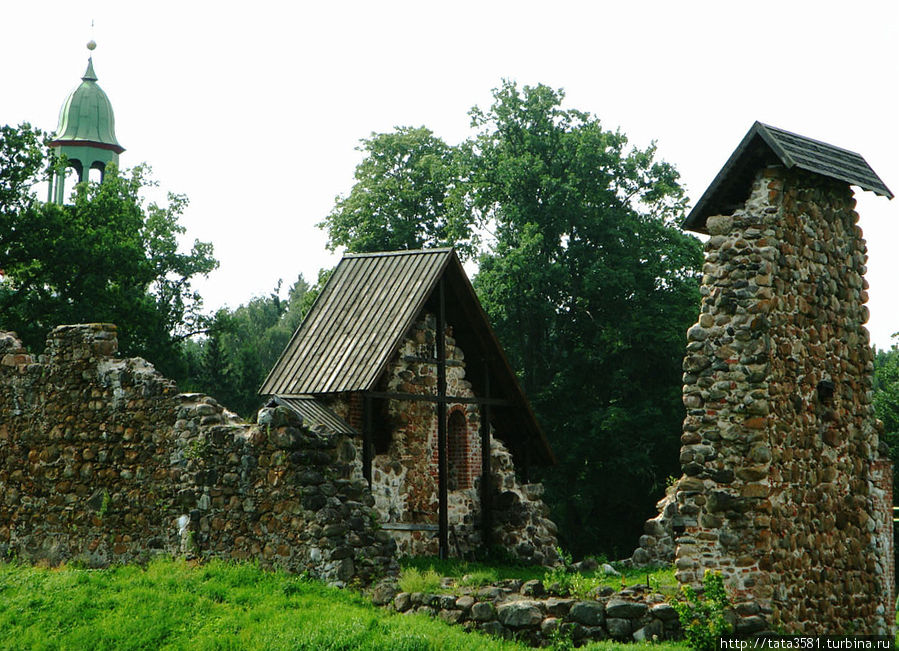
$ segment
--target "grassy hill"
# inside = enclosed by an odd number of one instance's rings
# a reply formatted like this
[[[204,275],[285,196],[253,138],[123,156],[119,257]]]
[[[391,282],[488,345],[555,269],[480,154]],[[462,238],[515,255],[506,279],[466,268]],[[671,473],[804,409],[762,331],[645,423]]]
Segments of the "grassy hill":
[[[506,650],[527,648],[521,645],[465,631],[419,615],[399,615],[376,607],[353,591],[332,589],[317,582],[278,572],[261,571],[256,565],[216,563],[195,567],[182,561],[158,560],[143,568],[129,566],[97,571],[68,567],[46,569],[14,564],[0,564],[0,648],[7,649],[313,649],[465,650],[470,649]],[[597,644],[588,648],[635,649],[635,645]],[[667,649],[684,648],[664,644]]]

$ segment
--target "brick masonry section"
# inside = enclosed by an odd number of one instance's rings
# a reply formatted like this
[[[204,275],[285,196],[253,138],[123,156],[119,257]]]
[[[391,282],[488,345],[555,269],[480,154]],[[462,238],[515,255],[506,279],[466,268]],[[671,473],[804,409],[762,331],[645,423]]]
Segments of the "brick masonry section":
[[[438,520],[438,458],[436,405],[422,401],[387,400],[375,403],[373,426],[374,451],[372,469],[372,493],[384,527],[392,532],[402,555],[435,555],[439,551],[436,527]],[[522,484],[517,478],[511,454],[499,440],[491,436],[491,460],[494,513],[491,543],[503,547],[506,552],[526,562],[551,564],[556,558],[556,528],[542,499],[543,487],[539,484]],[[454,556],[469,555],[483,547],[480,496],[481,472],[480,411],[476,404],[450,404],[447,409],[448,511],[450,553]],[[434,395],[437,383],[436,352],[436,320],[432,314],[424,313],[411,327],[386,370],[379,391]],[[476,397],[467,378],[465,356],[453,337],[452,327],[448,327],[445,339],[447,356],[447,394],[455,396]],[[331,407],[352,425],[361,428],[361,401],[356,393],[332,400]],[[423,524],[430,528],[415,529]]]

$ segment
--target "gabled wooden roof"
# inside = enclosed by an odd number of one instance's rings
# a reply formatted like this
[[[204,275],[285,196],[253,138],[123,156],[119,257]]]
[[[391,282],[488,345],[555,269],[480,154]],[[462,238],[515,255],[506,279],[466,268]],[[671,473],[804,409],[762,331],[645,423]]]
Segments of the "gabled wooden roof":
[[[453,336],[466,355],[467,376],[476,395],[485,397],[488,382],[491,398],[506,399],[512,406],[494,407],[491,412],[497,436],[514,450],[527,448],[533,461],[554,464],[554,457],[542,431],[454,250],[437,249],[346,255],[339,263],[310,311],[292,338],[260,389],[259,394],[289,398],[375,390],[379,380],[410,328],[430,301],[440,279],[444,278],[447,323],[453,327]]]
[[[892,199],[893,194],[863,158],[859,154],[761,123],[756,121],[749,131],[687,217],[683,225],[685,229],[706,233],[705,225],[707,217],[718,214],[728,214],[746,200],[753,177],[760,167],[779,162],[788,168],[796,167],[854,185]]]

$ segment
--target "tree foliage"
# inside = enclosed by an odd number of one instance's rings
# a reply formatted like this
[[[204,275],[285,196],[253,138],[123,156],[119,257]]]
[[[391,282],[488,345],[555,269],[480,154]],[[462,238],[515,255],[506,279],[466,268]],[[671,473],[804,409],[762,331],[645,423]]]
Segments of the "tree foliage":
[[[226,406],[248,418],[259,405],[258,389],[300,323],[308,307],[309,286],[301,274],[290,290],[286,300],[279,299],[280,281],[270,295],[255,298],[233,310],[223,309],[217,312],[207,338],[187,343],[187,351],[190,364],[190,380],[186,388],[212,395]]]
[[[469,145],[476,165],[472,174],[474,203],[496,239],[492,247],[481,255],[475,286],[498,334],[520,375],[558,458],[559,466],[543,472],[548,497],[565,544],[577,554],[601,550],[615,554],[626,553],[639,535],[642,519],[649,515],[664,477],[677,469],[680,427],[684,415],[679,392],[686,329],[694,319],[699,300],[696,270],[701,263],[700,243],[672,226],[682,215],[685,201],[675,168],[655,159],[655,148],[628,150],[624,134],[605,130],[594,116],[561,107],[564,94],[544,86],[520,88],[509,81],[496,91],[490,110],[472,110],[473,125],[481,130]]]
[[[548,500],[566,545],[576,553],[626,553],[635,545],[643,519],[651,515],[665,476],[677,471],[680,428],[683,416],[680,382],[686,330],[695,318],[699,300],[697,271],[702,260],[700,242],[675,228],[686,202],[675,168],[657,159],[654,145],[645,149],[629,148],[622,132],[604,130],[596,116],[563,107],[564,93],[546,86],[522,87],[504,81],[488,109],[474,108],[470,114],[475,135],[454,148],[421,129],[414,156],[383,155],[382,149],[410,139],[410,129],[377,135],[363,144],[367,157],[357,170],[357,184],[325,222],[332,245],[346,245],[353,251],[457,244],[477,246],[479,270],[473,284],[535,408],[560,463],[544,472]],[[450,161],[452,185],[446,189],[440,174],[420,175],[416,160]],[[444,229],[449,222],[460,226],[458,230]],[[441,201],[423,201],[421,197],[439,197]]]
[[[888,351],[883,350],[875,351],[874,362],[874,391],[873,402],[876,415],[883,423],[884,427],[882,436],[890,451],[890,456],[893,462],[894,485],[899,485],[899,347],[895,343]],[[894,491],[894,504],[899,498],[899,493]]]
[[[121,175],[113,164],[107,167],[104,183],[77,184],[70,205],[39,202],[32,185],[43,178],[48,159],[42,133],[25,124],[18,128],[4,127],[0,131],[0,264],[3,274],[0,284],[0,328],[16,331],[27,345],[39,350],[50,328],[60,324],[104,321],[118,324],[121,353],[146,357],[167,374],[180,375],[179,341],[205,326],[201,298],[190,285],[196,275],[205,275],[217,267],[211,244],[195,241],[189,253],[179,252],[178,238],[185,230],[178,221],[188,201],[183,195],[168,194],[168,205],[145,204],[139,192],[150,183],[146,166],[139,166]]]
[[[465,210],[464,184],[457,150],[449,146],[425,127],[399,127],[394,132],[374,134],[357,148],[366,155],[355,171],[356,182],[347,197],[337,197],[334,208],[319,226],[328,229],[330,250],[342,245],[348,252],[364,252],[415,249],[454,245],[464,257],[474,252],[475,240],[470,221],[470,212]]]

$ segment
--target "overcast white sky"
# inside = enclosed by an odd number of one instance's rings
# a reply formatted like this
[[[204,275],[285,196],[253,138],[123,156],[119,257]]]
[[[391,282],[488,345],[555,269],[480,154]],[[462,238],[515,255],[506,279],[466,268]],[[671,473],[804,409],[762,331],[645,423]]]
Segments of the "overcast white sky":
[[[691,198],[697,200],[755,119],[859,152],[895,193],[899,186],[899,2],[888,0],[631,1],[373,2],[109,2],[5,2],[0,17],[0,53],[5,63],[0,125],[27,121],[48,131],[56,128],[60,105],[79,82],[87,61],[86,41],[95,38],[94,68],[114,107],[124,167],[147,161],[164,189],[187,194],[192,201],[182,221],[191,237],[212,241],[222,267],[198,285],[209,307],[235,306],[272,289],[280,277],[288,287],[300,272],[313,281],[319,268],[332,265],[339,257],[324,250],[325,236],[315,225],[352,185],[358,139],[399,125],[426,126],[452,144],[470,135],[467,111],[475,104],[486,107],[502,78],[566,89],[568,107],[593,112],[610,128],[620,127],[640,148],[657,139],[661,156],[678,167]],[[899,327],[899,202],[858,191],[858,208],[868,244],[872,341],[885,348]]]

